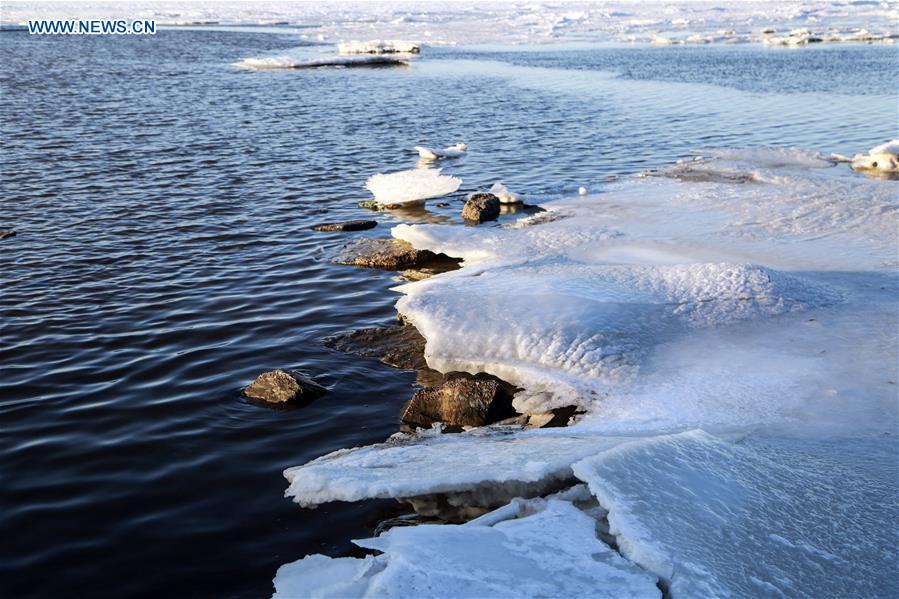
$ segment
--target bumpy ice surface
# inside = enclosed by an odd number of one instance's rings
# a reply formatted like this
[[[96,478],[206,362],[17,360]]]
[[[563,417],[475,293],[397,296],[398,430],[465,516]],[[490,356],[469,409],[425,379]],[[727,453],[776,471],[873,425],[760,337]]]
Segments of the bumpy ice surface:
[[[546,597],[648,598],[661,596],[655,577],[637,568],[596,538],[594,520],[567,501],[551,498],[533,514],[488,525],[424,525],[391,529],[377,538],[355,541],[358,546],[385,552],[375,557],[332,559],[317,554],[280,567],[275,579],[275,598],[364,596],[379,597]]]

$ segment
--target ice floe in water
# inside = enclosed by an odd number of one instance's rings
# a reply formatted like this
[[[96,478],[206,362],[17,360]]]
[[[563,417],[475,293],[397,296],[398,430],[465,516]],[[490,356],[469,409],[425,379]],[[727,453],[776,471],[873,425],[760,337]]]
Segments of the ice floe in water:
[[[596,537],[595,520],[566,500],[550,499],[534,506],[536,512],[491,524],[437,525],[393,528],[376,538],[353,541],[361,547],[384,552],[379,555],[362,558],[331,558],[313,555],[280,567],[274,581],[276,599],[291,599],[300,597],[343,598],[349,596],[415,598],[556,597],[650,598],[661,596],[655,577],[630,563]]]
[[[671,597],[814,597],[823,594],[835,597],[885,597],[892,594],[899,579],[895,546],[895,524],[899,515],[894,462],[897,445],[893,438],[849,439],[825,443],[761,438],[741,443],[729,443],[699,431],[626,443],[573,465],[576,476],[585,481],[608,513],[609,527],[624,555],[666,581]]]
[[[520,203],[524,200],[521,195],[508,189],[502,182],[495,182],[488,191],[493,194],[499,199],[500,203],[507,204],[513,204]]]
[[[412,169],[388,174],[377,174],[370,177],[367,181],[365,186],[373,195],[375,201],[383,205],[393,205],[420,202],[430,198],[439,197],[456,191],[463,181],[459,178],[443,175],[439,169]]]
[[[423,146],[415,146],[414,148],[423,160],[437,160],[443,158],[456,158],[464,155],[467,150],[467,145],[463,143],[459,143],[449,146],[441,150]]]

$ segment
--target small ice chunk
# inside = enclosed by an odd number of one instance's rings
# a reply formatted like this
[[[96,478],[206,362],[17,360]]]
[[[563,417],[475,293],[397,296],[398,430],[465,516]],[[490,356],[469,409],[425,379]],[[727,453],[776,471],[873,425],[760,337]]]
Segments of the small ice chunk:
[[[578,190],[578,194],[582,196],[587,195],[588,191],[585,186],[581,186]]]
[[[893,174],[899,173],[899,138],[872,148],[867,155],[859,154],[852,158],[851,166],[854,170],[865,171],[875,171]]]
[[[359,546],[384,552],[374,557],[332,559],[316,554],[279,568],[275,578],[275,599],[302,597],[338,598],[355,597],[469,597],[552,597],[643,598],[661,597],[655,578],[626,560],[597,538],[595,531],[596,521],[569,502],[557,498],[534,503],[536,513],[488,525],[424,525],[392,528],[377,538],[353,541]]]
[[[374,196],[375,201],[383,205],[390,205],[420,202],[430,198],[439,197],[456,191],[462,183],[461,179],[454,177],[442,175],[440,169],[413,169],[387,174],[377,174],[370,177],[366,183],[366,187]]]
[[[515,192],[510,191],[502,182],[497,182],[492,185],[489,192],[493,194],[499,199],[500,203],[507,204],[514,204],[523,202],[523,199],[521,195]]]
[[[443,149],[434,149],[423,146],[415,146],[414,148],[422,159],[427,160],[437,160],[443,158],[455,158],[464,155],[467,150],[467,145],[463,143],[458,143],[452,146],[449,146]]]

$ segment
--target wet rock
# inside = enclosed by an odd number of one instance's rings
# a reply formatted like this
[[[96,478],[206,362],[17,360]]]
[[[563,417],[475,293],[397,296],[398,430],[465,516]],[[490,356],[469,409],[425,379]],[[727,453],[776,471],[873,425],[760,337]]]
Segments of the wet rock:
[[[474,427],[481,426],[507,418],[516,414],[511,404],[512,397],[501,384],[493,380],[472,379],[451,379],[439,387],[431,387],[418,390],[405,408],[401,418],[402,422],[411,426],[429,428],[434,422],[443,422],[445,432],[458,432],[464,427]]]
[[[433,204],[437,207],[441,208],[444,207],[448,207],[450,204],[447,202],[441,202]]]
[[[16,231],[13,229],[0,229],[0,239],[3,239],[7,237],[11,237],[16,235]]]
[[[462,210],[462,216],[466,221],[479,222],[484,222],[490,220],[494,220],[500,215],[500,202],[498,197],[491,193],[474,193],[469,196]]]
[[[244,395],[249,398],[274,404],[297,403],[307,403],[323,395],[327,390],[307,376],[297,371],[287,371],[279,369],[261,374],[244,390]]]
[[[372,229],[378,225],[378,221],[368,220],[355,220],[351,221],[328,223],[323,223],[312,226],[313,230],[325,232],[337,232],[358,231]]]
[[[434,269],[428,268],[423,268],[421,269],[413,269],[405,270],[400,273],[400,276],[408,281],[417,281],[429,278],[440,273]]]
[[[358,207],[373,210],[378,210],[381,206],[377,201],[373,200],[367,200],[365,201],[361,201],[358,203]]]
[[[341,263],[374,268],[390,269],[392,270],[414,268],[422,265],[430,260],[434,260],[438,256],[429,250],[417,250],[408,242],[392,239],[365,239],[347,247],[338,261]]]
[[[346,334],[325,339],[324,343],[327,347],[350,354],[376,358],[384,363],[397,368],[408,369],[427,369],[424,357],[425,340],[414,326],[407,324],[398,324],[394,326],[359,329]]]

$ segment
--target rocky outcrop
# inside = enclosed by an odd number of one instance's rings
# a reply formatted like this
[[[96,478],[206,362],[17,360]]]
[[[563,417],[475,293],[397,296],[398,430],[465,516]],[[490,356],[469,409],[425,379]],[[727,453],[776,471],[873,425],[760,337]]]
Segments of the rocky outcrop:
[[[339,232],[358,231],[372,229],[378,225],[378,221],[368,220],[355,220],[330,223],[323,223],[312,226],[313,230],[325,232]]]
[[[367,267],[393,270],[415,268],[435,259],[437,255],[428,250],[417,250],[408,242],[392,239],[365,239],[347,247],[339,259],[340,263]]]
[[[0,229],[0,239],[3,239],[7,237],[11,237],[16,235],[16,231],[13,229]]]
[[[437,422],[443,423],[445,432],[459,432],[465,427],[476,427],[505,419],[515,414],[511,404],[512,396],[501,384],[494,380],[483,380],[471,378],[451,379],[438,387],[431,387],[418,390],[404,409],[401,419],[404,424],[414,427],[427,428]]]
[[[327,390],[307,376],[297,371],[287,371],[279,369],[261,374],[244,390],[244,394],[247,398],[274,404],[302,404],[307,403],[323,395]]]
[[[469,196],[462,210],[462,217],[467,221],[480,223],[490,220],[494,220],[500,215],[500,201],[493,193],[474,193]]]

